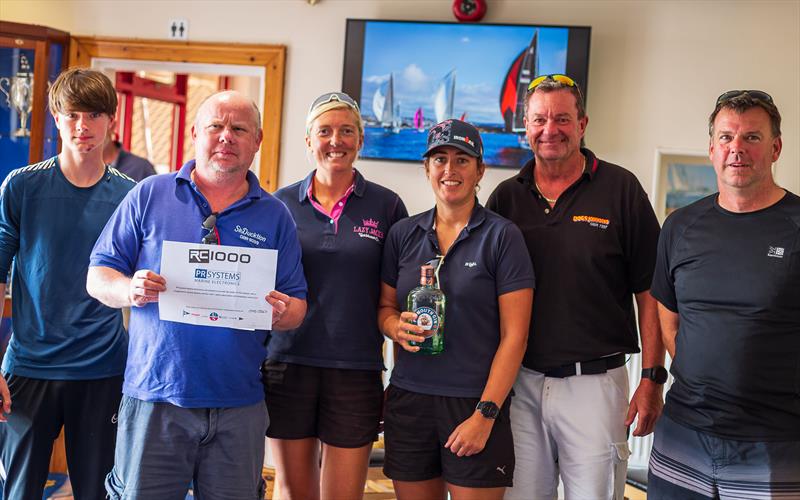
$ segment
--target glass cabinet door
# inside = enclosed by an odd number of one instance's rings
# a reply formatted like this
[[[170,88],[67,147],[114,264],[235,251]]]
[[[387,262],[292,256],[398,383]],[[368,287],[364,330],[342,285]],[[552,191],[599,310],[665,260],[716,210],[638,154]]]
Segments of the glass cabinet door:
[[[67,33],[45,27],[0,21],[0,180],[4,179],[11,170],[54,156],[58,151],[58,132],[47,108],[47,90],[58,75],[66,66],[66,49],[70,40]]]

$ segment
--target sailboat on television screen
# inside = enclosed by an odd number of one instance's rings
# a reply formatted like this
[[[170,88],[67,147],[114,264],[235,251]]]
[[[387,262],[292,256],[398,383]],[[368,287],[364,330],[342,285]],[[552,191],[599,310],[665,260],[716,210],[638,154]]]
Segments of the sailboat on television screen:
[[[453,69],[443,77],[437,86],[433,99],[435,119],[436,117],[436,124],[454,117],[453,111],[455,94],[456,70]]]
[[[513,61],[504,79],[500,96],[500,110],[504,120],[504,131],[520,134],[519,139],[520,146],[530,149],[525,137],[524,112],[525,99],[528,86],[539,72],[539,58],[538,37],[539,33],[537,28],[534,32],[530,43]]]
[[[420,132],[423,132],[425,128],[424,123],[424,115],[422,107],[418,107],[415,113],[413,120],[413,125],[416,130]]]
[[[399,112],[399,103],[395,103],[394,92],[394,82],[393,75],[391,72],[387,81],[378,87],[373,96],[372,105],[373,112],[377,120],[385,130],[395,133],[399,132],[400,127]]]

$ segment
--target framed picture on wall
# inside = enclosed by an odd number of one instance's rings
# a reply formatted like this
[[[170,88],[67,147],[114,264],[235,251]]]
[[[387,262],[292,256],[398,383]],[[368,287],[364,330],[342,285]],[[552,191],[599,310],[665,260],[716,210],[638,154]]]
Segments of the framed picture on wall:
[[[568,74],[574,79],[586,99],[591,28],[584,26],[567,26],[457,23],[348,19],[347,24],[342,89],[358,101],[365,124],[365,138],[360,157],[364,159],[406,161],[417,165],[425,148],[428,130],[440,121],[454,118],[470,122],[480,130],[484,146],[484,160],[487,165],[517,169],[533,155],[525,137],[524,105],[528,84],[538,76],[550,74]]]
[[[718,191],[715,173],[707,153],[702,151],[663,149],[656,149],[654,188],[654,209],[659,220],[662,224],[666,217],[675,210],[714,193]]]

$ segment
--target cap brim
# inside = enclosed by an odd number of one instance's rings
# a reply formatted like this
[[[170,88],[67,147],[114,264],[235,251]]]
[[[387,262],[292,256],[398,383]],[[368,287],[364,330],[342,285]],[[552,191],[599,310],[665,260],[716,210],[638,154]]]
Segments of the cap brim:
[[[428,148],[422,156],[424,158],[428,157],[433,151],[439,148],[444,147],[453,147],[471,156],[476,158],[480,158],[482,156],[466,146],[456,143],[443,143],[434,145]]]

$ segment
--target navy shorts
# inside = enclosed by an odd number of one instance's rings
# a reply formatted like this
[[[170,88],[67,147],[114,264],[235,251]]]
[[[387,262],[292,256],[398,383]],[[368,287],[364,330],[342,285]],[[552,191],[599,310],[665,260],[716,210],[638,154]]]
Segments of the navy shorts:
[[[267,431],[267,437],[278,439],[300,439],[314,437],[329,445],[344,448],[357,448],[370,444],[377,439],[383,403],[383,388],[380,370],[358,370],[316,367],[268,360],[262,370],[267,406],[270,417],[270,425]]]
[[[385,450],[384,474],[391,479],[399,481],[422,481],[441,477],[450,484],[466,487],[483,488],[512,487],[515,463],[514,448],[509,416],[509,404],[507,400],[494,424],[484,449],[479,453],[471,456],[459,457],[444,446],[453,430],[474,413],[479,399],[427,395],[408,391],[394,386],[389,386],[385,409]]]
[[[123,377],[119,376],[90,380],[46,380],[6,374],[13,405],[7,423],[0,424],[0,464],[4,469],[7,481],[0,481],[0,498],[13,499],[27,499],[42,498],[43,489],[48,473],[53,444],[63,425],[66,445],[66,454],[73,491],[76,498],[105,498],[104,477],[113,465],[117,428],[117,412],[121,396]]]
[[[656,425],[649,466],[647,500],[695,500],[711,498],[733,498],[760,499],[783,498],[800,499],[800,441],[764,442],[739,441],[721,438],[691,429],[675,422],[663,414]]]

